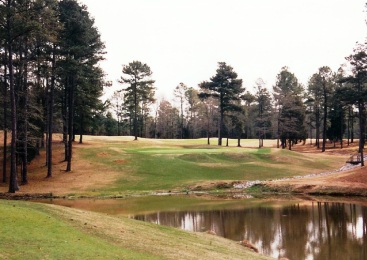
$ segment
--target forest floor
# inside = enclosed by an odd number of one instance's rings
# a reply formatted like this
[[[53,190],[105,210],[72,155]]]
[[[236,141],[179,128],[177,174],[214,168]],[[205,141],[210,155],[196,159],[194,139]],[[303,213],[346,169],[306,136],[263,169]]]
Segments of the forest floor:
[[[97,190],[104,190],[106,187],[113,186],[121,176],[120,168],[116,169],[106,167],[105,163],[99,163],[99,161],[111,156],[112,150],[116,150],[116,147],[110,147],[109,152],[98,152],[100,148],[106,146],[106,142],[111,144],[118,142],[122,143],[131,141],[131,137],[96,137],[98,138],[85,137],[85,144],[79,144],[75,141],[74,148],[72,168],[77,169],[70,172],[65,172],[66,166],[63,156],[63,145],[61,142],[61,137],[56,135],[55,138],[54,149],[53,178],[45,178],[47,171],[47,167],[45,166],[44,151],[41,151],[41,156],[37,157],[29,166],[29,183],[26,185],[20,185],[20,191],[15,194],[21,199],[29,196],[33,198],[38,196],[43,197],[51,196],[56,197],[60,197],[87,196]],[[319,176],[314,176],[299,178],[291,178],[268,181],[262,179],[261,191],[276,193],[293,193],[337,195],[367,196],[367,167],[358,167],[352,170],[340,172]],[[331,169],[336,170],[340,168],[349,157],[357,152],[357,142],[347,146],[345,143],[343,150],[339,147],[333,148],[332,144],[328,143],[326,151],[323,153],[313,145],[307,144],[297,144],[292,149],[299,155],[303,157],[312,156],[329,158],[327,160],[336,161],[332,165]],[[199,187],[206,191],[214,190],[224,183],[227,188],[227,184],[232,182],[224,182],[220,180],[211,180],[206,182],[198,180],[197,184],[188,187],[185,191],[195,190]],[[82,155],[81,150],[86,148],[97,151],[94,155],[91,160]],[[7,184],[0,184],[0,191],[1,197],[14,196],[7,193]],[[127,163],[125,159],[113,160],[114,167],[120,167]],[[266,140],[265,147],[274,147],[276,143],[274,140]],[[254,139],[252,143],[249,142],[245,145],[256,149],[257,141]],[[320,173],[326,171],[321,169],[316,172]],[[106,191],[106,195],[111,195],[110,191]],[[90,196],[101,196],[101,192],[96,195]],[[293,164],[291,167],[298,167]],[[230,189],[232,191],[241,191]],[[289,177],[293,176],[288,173]],[[298,175],[296,171],[294,175]],[[301,175],[308,175],[304,173]]]
[[[69,172],[65,171],[66,167],[66,163],[64,159],[64,146],[61,142],[61,138],[58,136],[53,145],[54,146],[53,155],[53,174],[52,178],[46,178],[47,173],[47,169],[45,161],[45,151],[41,150],[40,154],[29,166],[29,170],[30,174],[28,180],[28,184],[20,186],[20,191],[16,192],[20,197],[24,196],[37,197],[38,194],[41,197],[51,195],[61,196],[79,193],[93,187],[97,188],[107,186],[115,181],[118,176],[118,173],[112,171],[107,174],[103,166],[98,167],[98,166],[80,158],[78,150],[81,146],[85,146],[89,144],[81,144],[75,143],[73,147],[74,149],[72,164],[72,168],[77,170]],[[3,193],[7,191],[7,185],[3,184],[0,184],[0,193]]]

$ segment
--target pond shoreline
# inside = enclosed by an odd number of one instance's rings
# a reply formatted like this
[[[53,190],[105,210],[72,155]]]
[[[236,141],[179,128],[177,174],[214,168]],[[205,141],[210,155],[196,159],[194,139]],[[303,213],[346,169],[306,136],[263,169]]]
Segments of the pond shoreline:
[[[123,199],[135,197],[162,196],[197,196],[218,197],[230,199],[246,199],[256,197],[298,196],[303,196],[301,195],[316,197],[320,197],[325,196],[338,198],[343,197],[367,197],[367,190],[362,187],[351,187],[329,186],[308,184],[304,185],[274,182],[265,182],[263,183],[255,184],[248,188],[241,190],[232,188],[206,190],[198,191],[192,190],[185,192],[156,192],[140,194],[100,195],[84,195],[80,194],[70,195],[55,195],[51,193],[39,193],[35,194],[29,193],[0,193],[0,199],[5,200],[21,200],[26,201],[44,199],[115,199]]]
[[[255,180],[251,181],[217,181],[203,184],[199,183],[180,191],[171,190],[167,191],[156,191],[146,192],[138,194],[134,193],[98,195],[75,194],[71,195],[58,195],[51,192],[47,193],[26,193],[22,192],[12,193],[0,192],[0,199],[11,200],[59,199],[93,199],[113,199],[143,196],[168,196],[172,195],[219,196],[224,196],[236,198],[243,198],[247,196],[271,195],[300,195],[323,196],[346,197],[367,197],[367,184],[363,180],[359,182],[355,181],[351,182],[350,178],[358,178],[358,176],[367,176],[366,167],[362,167],[358,165],[347,164],[339,169],[321,173],[264,181]],[[355,170],[359,167],[359,170]]]

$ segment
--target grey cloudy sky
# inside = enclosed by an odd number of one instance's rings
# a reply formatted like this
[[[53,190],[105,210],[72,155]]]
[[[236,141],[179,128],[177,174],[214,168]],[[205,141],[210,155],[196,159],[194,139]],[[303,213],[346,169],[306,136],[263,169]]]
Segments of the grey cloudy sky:
[[[215,0],[79,0],[86,5],[100,32],[108,53],[102,66],[108,75],[106,79],[113,80],[113,90],[121,88],[117,81],[121,74],[122,65],[137,60],[148,64],[152,70],[158,97],[172,98],[173,89],[181,82],[196,88],[201,81],[207,80],[214,75],[219,61],[223,61],[232,66],[242,79],[247,90],[252,90],[255,82],[259,78],[263,78],[269,90],[274,84],[278,73],[283,66],[287,66],[305,86],[310,76],[322,66],[329,66],[336,71],[345,61],[345,57],[351,54],[356,42],[363,42],[367,33],[365,0]]]

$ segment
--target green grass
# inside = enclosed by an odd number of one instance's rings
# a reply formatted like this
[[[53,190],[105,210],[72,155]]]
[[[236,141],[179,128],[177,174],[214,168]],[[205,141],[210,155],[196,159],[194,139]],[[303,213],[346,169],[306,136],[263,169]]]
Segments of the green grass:
[[[0,221],[1,225],[0,232],[0,258],[11,259],[100,259],[133,257],[139,258],[144,257],[144,254],[117,247],[105,241],[84,233],[79,230],[47,213],[42,205],[26,203],[5,201],[0,201]]]
[[[113,217],[102,214],[72,209],[58,206],[15,201],[0,201],[0,259],[197,259],[197,255],[207,259],[269,259],[264,256],[257,255],[244,248],[235,242],[207,234],[187,232],[176,229],[133,220],[132,219]]]
[[[309,154],[300,154],[296,152],[271,148],[256,149],[258,148],[219,147],[215,145],[207,146],[204,139],[192,140],[156,140],[142,139],[137,141],[98,143],[100,146],[86,146],[81,149],[82,157],[92,162],[104,165],[106,172],[113,171],[119,173],[120,177],[111,187],[99,189],[99,192],[139,192],[162,190],[183,190],[190,186],[197,185],[204,182],[244,180],[267,180],[332,170],[338,158]],[[124,163],[114,163],[119,160],[124,160]],[[97,156],[103,154],[108,156]]]

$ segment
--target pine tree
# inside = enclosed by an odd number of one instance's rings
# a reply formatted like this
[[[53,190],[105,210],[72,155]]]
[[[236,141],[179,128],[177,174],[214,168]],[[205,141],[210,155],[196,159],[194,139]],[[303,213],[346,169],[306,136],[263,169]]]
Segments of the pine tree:
[[[138,105],[142,102],[154,102],[154,97],[155,89],[153,86],[154,80],[151,79],[152,72],[149,66],[139,61],[134,61],[125,66],[124,64],[122,71],[126,76],[122,76],[119,81],[121,84],[125,84],[128,86],[123,89],[126,100],[131,102],[131,106],[133,114],[133,128],[134,140],[138,140],[138,117],[141,111]]]
[[[59,71],[59,77],[64,87],[63,108],[64,133],[65,151],[65,158],[67,162],[67,166],[66,171],[71,171],[72,149],[72,144],[74,137],[74,131],[75,115],[79,113],[82,119],[86,113],[84,111],[87,100],[94,101],[101,95],[101,91],[103,84],[101,79],[103,75],[97,65],[99,61],[103,59],[104,49],[104,45],[101,40],[99,32],[94,25],[94,21],[89,15],[86,6],[80,6],[76,0],[64,0],[59,2],[60,20],[64,28],[60,33],[60,53],[63,57],[58,64],[61,68]],[[76,99],[82,106],[78,109],[76,106]],[[83,129],[83,121],[80,128]]]
[[[366,86],[367,78],[367,56],[366,45],[359,44],[354,50],[353,54],[347,57],[352,69],[352,73],[353,74],[338,81],[341,83],[347,83],[352,84],[353,88],[344,89],[349,93],[350,98],[358,108],[359,130],[359,152],[361,155],[361,165],[364,166],[364,147],[365,143],[366,123],[366,112],[365,105],[367,101],[367,90]]]
[[[216,75],[210,78],[210,81],[205,81],[199,84],[199,87],[204,91],[199,94],[201,98],[213,97],[219,100],[219,108],[220,120],[218,130],[218,145],[222,145],[222,137],[224,130],[224,121],[226,114],[230,111],[239,111],[240,109],[239,105],[233,102],[239,100],[244,90],[242,86],[242,79],[237,79],[237,74],[232,67],[228,65],[224,62],[218,62],[218,68],[216,71]],[[205,90],[209,90],[211,92],[205,92]]]
[[[306,139],[307,134],[304,123],[305,117],[305,109],[302,101],[303,89],[294,74],[288,71],[289,68],[283,67],[281,71],[277,76],[277,80],[276,84],[273,88],[274,98],[277,108],[277,122],[278,148],[280,139],[282,148],[285,148],[288,141],[288,148],[291,149],[293,143],[294,143],[301,139],[302,140]]]

